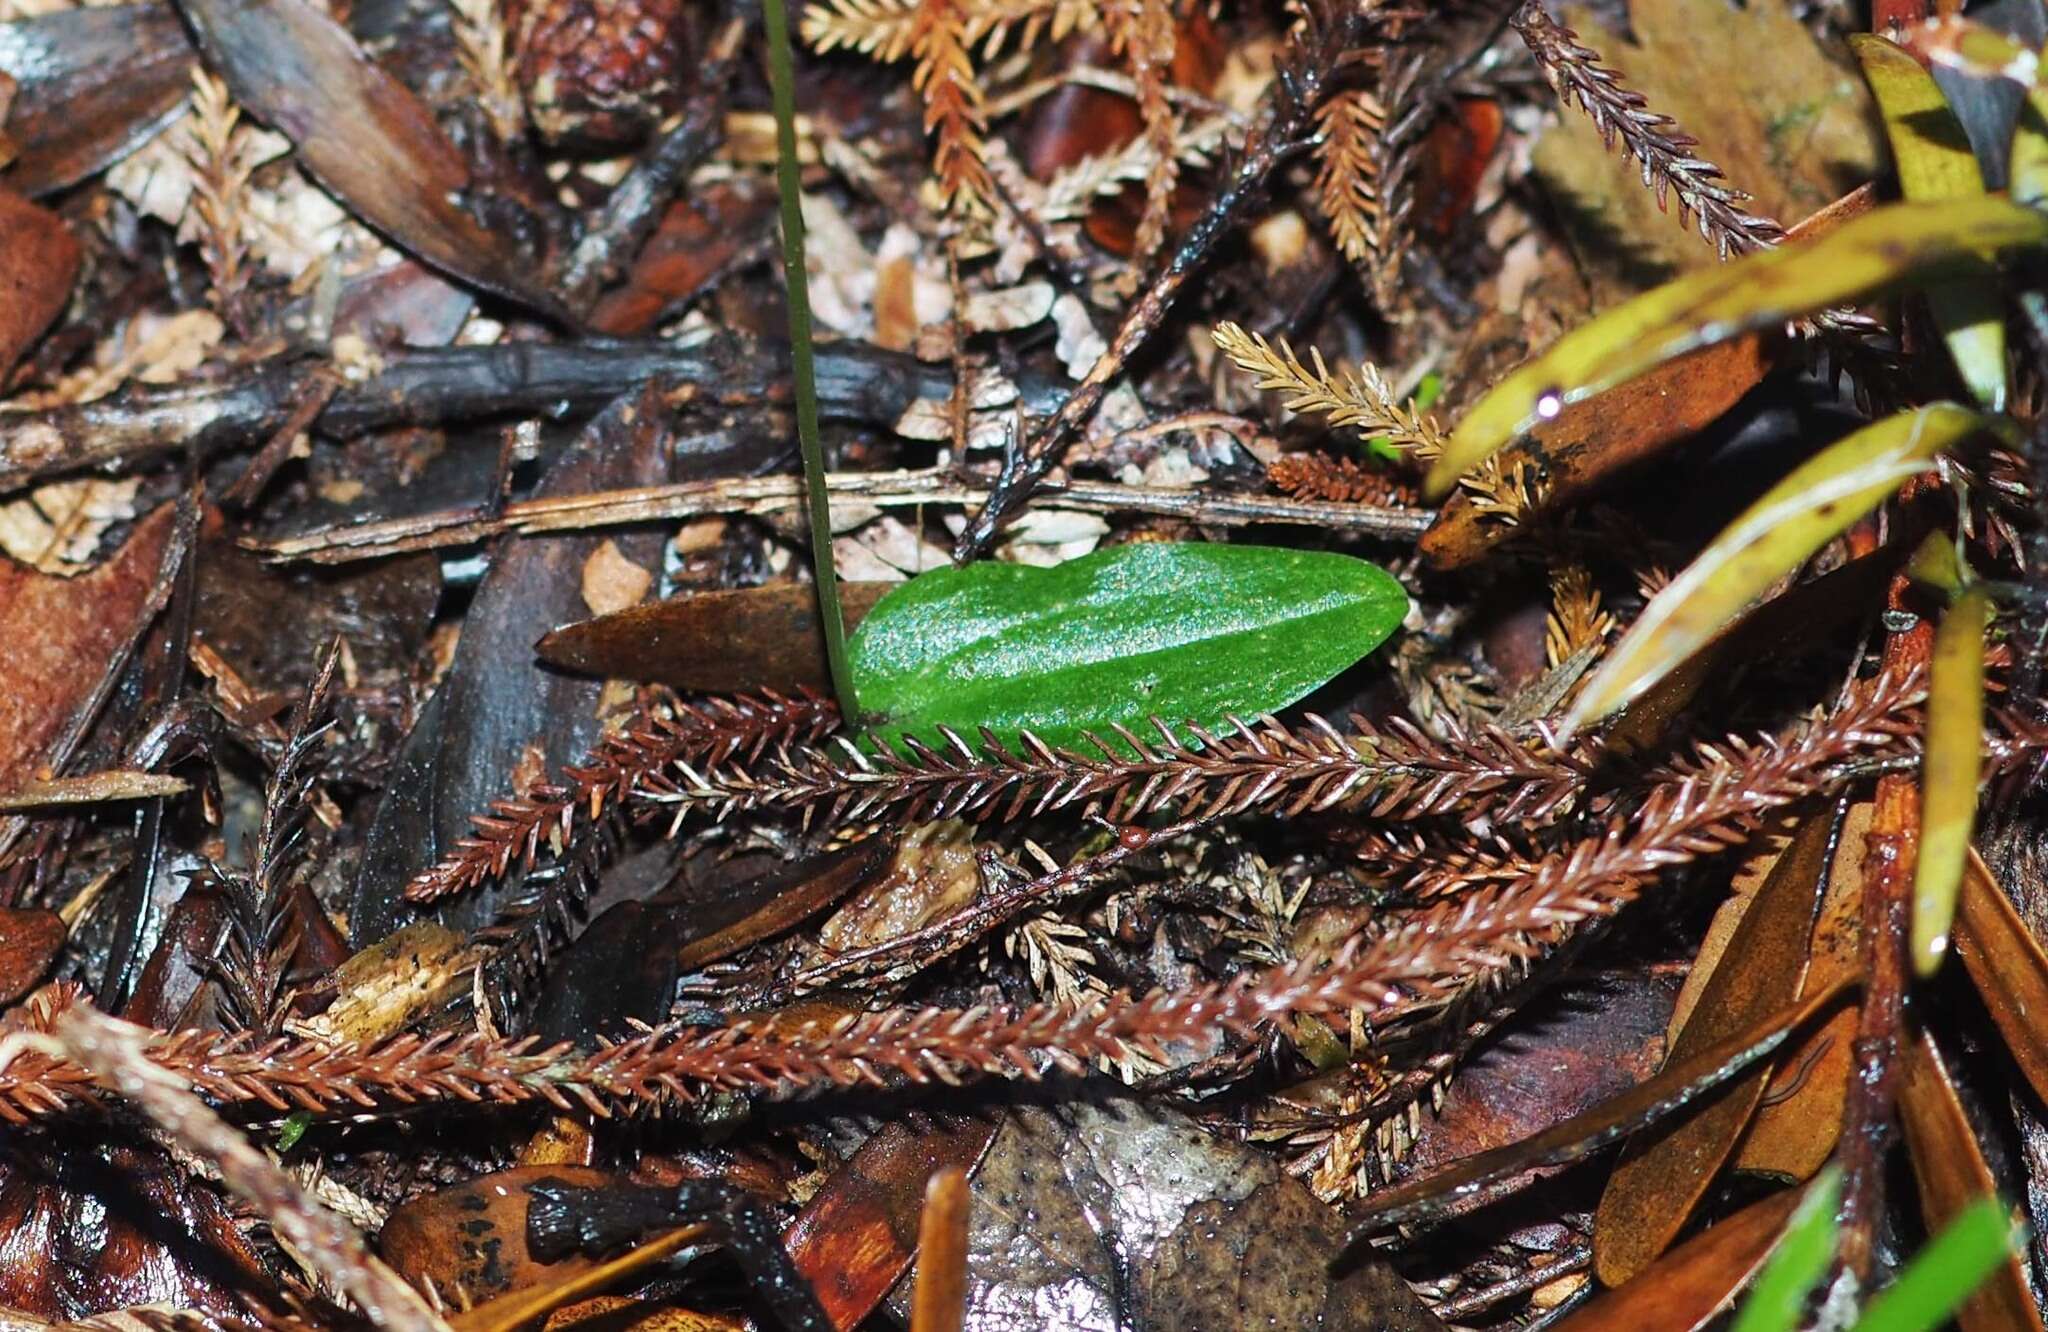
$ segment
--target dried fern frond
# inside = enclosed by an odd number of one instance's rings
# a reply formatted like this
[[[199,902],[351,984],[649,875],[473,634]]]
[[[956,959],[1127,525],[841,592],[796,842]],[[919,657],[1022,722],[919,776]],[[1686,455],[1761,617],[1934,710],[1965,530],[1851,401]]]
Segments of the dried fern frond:
[[[1296,499],[1387,506],[1408,506],[1416,501],[1415,491],[1386,469],[1367,466],[1354,459],[1313,452],[1285,454],[1267,467],[1267,480],[1281,491]]]
[[[1233,322],[1221,322],[1210,331],[1213,342],[1240,368],[1258,377],[1258,388],[1285,393],[1283,404],[1288,410],[1326,415],[1333,425],[1352,427],[1365,437],[1382,437],[1426,461],[1440,454],[1445,434],[1433,416],[1397,401],[1378,369],[1367,363],[1355,371],[1332,372],[1317,349],[1309,348],[1313,369],[1303,366],[1283,338],[1277,348],[1262,335],[1249,332]]]
[[[985,159],[987,123],[984,92],[970,57],[964,7],[960,0],[923,0],[913,25],[910,48],[916,60],[912,82],[924,101],[924,129],[935,138],[932,170],[946,209],[973,217],[991,213],[995,192]]]
[[[198,244],[209,274],[208,300],[234,327],[241,328],[242,301],[251,277],[247,223],[248,189],[254,166],[248,146],[248,136],[226,84],[200,65],[192,72],[191,113],[180,147],[195,173],[191,207],[198,224]]]
[[[1605,144],[1641,164],[1643,185],[1653,189],[1660,209],[1675,195],[1682,224],[1695,224],[1702,239],[1715,246],[1722,259],[1773,246],[1785,238],[1781,224],[1742,208],[1752,197],[1728,184],[1721,169],[1693,152],[1698,140],[1680,131],[1671,117],[1649,110],[1646,97],[1624,86],[1620,73],[1602,64],[1598,53],[1580,42],[1577,33],[1552,19],[1540,0],[1527,0],[1515,13],[1512,22],[1563,103],[1578,105],[1598,129]]]
[[[509,35],[505,28],[501,0],[449,0],[453,14],[452,27],[459,64],[475,90],[493,131],[503,143],[517,139],[525,127],[525,105],[513,77]]]
[[[1122,54],[1136,89],[1144,139],[1151,149],[1151,164],[1145,179],[1145,205],[1135,232],[1133,260],[1120,281],[1135,292],[1140,271],[1163,246],[1179,164],[1176,152],[1177,121],[1167,95],[1167,79],[1178,41],[1172,0],[1124,0],[1110,7],[1110,35],[1113,50]]]
[[[1155,147],[1149,138],[1140,136],[1118,150],[1090,156],[1063,168],[1047,182],[1037,214],[1044,223],[1078,220],[1098,200],[1116,194],[1127,185],[1147,180],[1154,171]],[[1224,116],[1210,116],[1193,123],[1174,136],[1172,150],[1178,168],[1207,165],[1224,142],[1232,123]]]
[[[298,944],[302,927],[291,893],[294,877],[304,858],[304,827],[310,797],[319,774],[319,757],[332,723],[323,720],[340,654],[338,642],[325,653],[314,680],[294,714],[280,761],[266,788],[263,816],[252,863],[247,874],[221,873],[230,929],[219,972],[228,1014],[244,1028],[265,1033],[276,1032],[284,1019],[288,997],[285,988],[287,965]]]
[[[766,748],[793,740],[817,739],[838,726],[837,707],[816,695],[802,693],[792,697],[770,694],[714,700],[679,708],[669,717],[646,715],[602,740],[585,762],[568,768],[561,783],[543,783],[519,797],[495,801],[489,813],[473,818],[474,832],[439,863],[416,876],[406,887],[407,899],[424,902],[465,891],[508,873],[514,865],[531,866],[546,838],[555,854],[570,852],[579,823],[598,825],[642,783],[670,764],[717,764],[735,756],[757,756]]]
[[[802,38],[821,54],[842,48],[857,51],[884,62],[894,62],[912,51],[923,0],[826,0],[808,6],[801,22]],[[1102,10],[1093,0],[965,0],[961,7],[964,40],[968,47],[981,46],[984,59],[995,59],[1015,34],[1020,46],[1029,48],[1042,38],[1057,41],[1074,32],[1098,28]]]
[[[1375,260],[1380,244],[1379,225],[1378,164],[1374,155],[1375,142],[1384,124],[1384,111],[1376,99],[1365,90],[1347,90],[1330,97],[1318,110],[1317,170],[1315,184],[1318,203],[1341,254],[1356,264]]]
[[[1112,740],[1092,739],[1093,753],[1052,748],[1027,732],[1013,751],[985,732],[978,746],[947,730],[940,750],[906,739],[907,755],[870,755],[852,746],[795,747],[758,765],[696,768],[680,761],[641,781],[637,794],[652,804],[718,816],[765,809],[800,810],[834,825],[868,821],[884,813],[906,822],[967,816],[1006,821],[1066,810],[1083,811],[1125,824],[1168,809],[1181,818],[1204,820],[1256,812],[1288,817],[1346,809],[1381,819],[1416,819],[1457,811],[1508,821],[1543,822],[1567,806],[1584,784],[1586,767],[1578,757],[1535,752],[1504,732],[1482,729],[1433,736],[1400,719],[1379,728],[1354,717],[1359,733],[1346,736],[1318,717],[1292,730],[1269,717],[1256,724],[1238,722],[1220,735],[1190,727],[1186,740],[1160,722],[1153,738],[1119,728]]]
[[[1551,579],[1553,604],[1546,621],[1545,646],[1547,662],[1552,669],[1582,652],[1600,650],[1615,627],[1615,619],[1603,606],[1589,571],[1583,565],[1569,564],[1554,572]]]

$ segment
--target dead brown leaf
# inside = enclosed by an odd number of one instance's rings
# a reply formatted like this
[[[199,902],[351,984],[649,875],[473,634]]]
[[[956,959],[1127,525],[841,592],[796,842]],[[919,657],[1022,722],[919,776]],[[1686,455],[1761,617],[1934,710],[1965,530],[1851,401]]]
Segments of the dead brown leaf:
[[[1632,1139],[1614,1170],[1595,1216],[1595,1272],[1608,1286],[1620,1286],[1647,1268],[1679,1234],[1724,1164],[1765,1092],[1769,1066],[1762,1064],[1730,1083],[1693,1113],[1677,1116]],[[1673,1042],[1669,1061],[1676,1064],[1760,1021],[1796,997],[1806,966],[1809,939],[1839,819],[1838,809],[1812,811],[1772,868],[1717,962],[1690,1018]]]

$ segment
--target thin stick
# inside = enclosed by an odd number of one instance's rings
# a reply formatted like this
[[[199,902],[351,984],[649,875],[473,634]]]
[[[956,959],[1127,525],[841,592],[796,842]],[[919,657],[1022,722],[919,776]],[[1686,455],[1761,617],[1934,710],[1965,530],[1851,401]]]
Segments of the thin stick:
[[[844,625],[836,577],[829,504],[820,432],[796,140],[792,55],[784,0],[763,0],[772,102],[777,128],[777,173],[780,193],[784,264],[798,430],[806,480],[814,572],[830,674],[842,715],[851,723],[861,717],[847,662]]]
[[[267,559],[335,564],[469,544],[507,533],[532,534],[583,530],[717,514],[768,515],[797,507],[807,491],[787,476],[721,479],[512,502],[495,515],[480,515],[473,504],[371,523],[345,524],[279,538],[244,537],[241,545]],[[1047,484],[1036,500],[1042,507],[1100,513],[1142,513],[1225,527],[1267,523],[1312,526],[1335,533],[1413,542],[1433,521],[1434,510],[1210,491],[1184,487],[1128,486],[1112,482],[1070,481]],[[831,495],[880,508],[979,503],[989,494],[987,486],[963,480],[950,468],[888,472],[833,473],[822,479]]]

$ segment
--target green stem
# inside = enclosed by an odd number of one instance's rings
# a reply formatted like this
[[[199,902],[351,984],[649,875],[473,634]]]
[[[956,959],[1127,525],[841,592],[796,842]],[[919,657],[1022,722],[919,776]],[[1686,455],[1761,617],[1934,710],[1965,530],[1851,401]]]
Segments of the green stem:
[[[772,102],[777,131],[777,161],[781,208],[783,252],[798,431],[806,481],[814,574],[830,675],[841,712],[850,726],[857,723],[859,711],[847,659],[844,624],[837,582],[819,421],[795,131],[794,76],[785,0],[763,0]]]

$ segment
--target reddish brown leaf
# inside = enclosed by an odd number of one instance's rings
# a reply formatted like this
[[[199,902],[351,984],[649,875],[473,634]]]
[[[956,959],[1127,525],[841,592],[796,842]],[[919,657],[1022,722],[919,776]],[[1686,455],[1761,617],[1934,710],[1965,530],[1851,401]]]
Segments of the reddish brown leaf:
[[[376,1239],[379,1254],[396,1272],[424,1290],[427,1282],[451,1297],[459,1291],[478,1304],[537,1284],[554,1284],[597,1267],[596,1261],[576,1253],[547,1263],[532,1257],[527,1248],[527,1214],[530,1186],[549,1181],[589,1188],[602,1187],[616,1178],[604,1172],[572,1166],[523,1166],[488,1174],[420,1196],[392,1212]]]
[[[1628,1285],[1601,1296],[1559,1325],[1555,1332],[1640,1332],[1649,1327],[1661,1332],[1691,1332],[1706,1325],[1728,1305],[1766,1259],[1801,1196],[1797,1190],[1787,1190],[1758,1201],[1669,1252]]]
[[[814,591],[809,585],[786,583],[747,589],[702,593],[632,608],[558,628],[540,640],[535,652],[550,665],[587,674],[665,684],[681,689],[721,693],[830,688]],[[858,581],[841,585],[841,605],[849,634],[883,595],[901,584]]]
[[[0,188],[0,298],[0,379],[11,372],[23,354],[65,307],[80,263],[81,247],[60,218],[8,189]]]
[[[900,1119],[883,1126],[812,1198],[783,1237],[796,1267],[813,1284],[823,1309],[841,1329],[851,1329],[877,1307],[914,1258],[925,1190],[932,1175],[949,1167],[969,1171],[985,1152],[998,1126],[993,1119],[959,1119],[921,1130]]]
[[[43,768],[59,770],[91,720],[132,646],[169,595],[171,571],[183,556],[184,542],[175,541],[175,506],[163,505],[143,521],[120,550],[99,567],[77,578],[46,576],[0,557],[0,641],[8,644],[5,688],[0,690],[0,790],[17,788]],[[19,835],[20,818],[0,820],[0,852]]]
[[[571,325],[575,322],[558,299],[534,277],[534,264],[500,234],[483,226],[459,205],[470,183],[469,167],[421,101],[362,52],[346,29],[303,0],[180,0],[210,64],[223,76],[238,102],[293,141],[303,165],[369,224],[420,258],[451,274]]]
[[[1786,1008],[1684,1060],[1673,1063],[1655,1077],[1628,1092],[1512,1146],[1482,1153],[1450,1168],[1373,1195],[1355,1213],[1362,1227],[1376,1230],[1440,1212],[1473,1199],[1491,1199],[1504,1193],[1503,1185],[1531,1169],[1577,1161],[1691,1103],[1770,1056],[1792,1035],[1837,1003],[1848,990],[1843,985]]]
[[[10,1004],[34,988],[62,948],[68,934],[67,926],[54,911],[0,908],[0,1007]]]
[[[2048,1099],[2048,1039],[2044,1039],[2042,1015],[2048,1014],[2048,958],[1980,857],[1972,851],[1960,896],[1955,931],[1956,947],[1993,1021],[2035,1094]]]
[[[1904,1050],[1905,1073],[1899,1096],[1900,1112],[1927,1231],[1936,1234],[1973,1202],[1997,1196],[1998,1188],[1973,1126],[1930,1035],[1924,1029]],[[1955,1320],[1962,1332],[2040,1332],[2043,1322],[2017,1255],[2010,1253],[1960,1309]]]
[[[1504,470],[1523,457],[1539,465],[1551,503],[1569,501],[1591,492],[1614,474],[1712,423],[1759,383],[1780,362],[1774,339],[1751,333],[1660,366],[1612,390],[1567,406],[1556,418],[1533,429],[1530,440],[1500,454]],[[1448,500],[1420,544],[1425,557],[1438,569],[1461,568],[1478,560],[1517,528],[1488,520],[1462,492]],[[1868,210],[1876,195],[1865,185],[1791,229],[1793,238],[1816,236]]]
[[[1595,1217],[1595,1273],[1608,1286],[1620,1286],[1640,1273],[1676,1239],[1736,1144],[1765,1092],[1769,1067],[1760,1065],[1730,1084],[1693,1113],[1675,1117],[1632,1139],[1611,1177]],[[1765,1019],[1796,996],[1805,970],[1809,938],[1833,843],[1837,812],[1829,808],[1811,814],[1782,854],[1743,915],[1688,1021],[1673,1042],[1670,1059],[1675,1064]]]
[[[1844,1008],[1800,1038],[1777,1059],[1775,1076],[1737,1151],[1732,1169],[1794,1181],[1810,1179],[1832,1154],[1839,1135],[1857,1017],[1855,1008]],[[1810,940],[1802,995],[1817,994],[1856,975],[1861,964],[1862,855],[1834,855],[1828,884]],[[1837,835],[1837,847],[1862,848],[1870,827],[1873,808],[1868,801],[1851,806]]]
[[[776,204],[775,192],[760,181],[745,176],[712,186],[697,195],[672,204],[616,289],[606,293],[598,302],[588,322],[595,331],[622,337],[646,332],[668,311],[690,298],[766,237]]]

